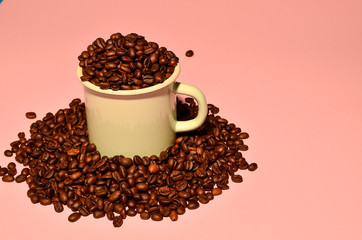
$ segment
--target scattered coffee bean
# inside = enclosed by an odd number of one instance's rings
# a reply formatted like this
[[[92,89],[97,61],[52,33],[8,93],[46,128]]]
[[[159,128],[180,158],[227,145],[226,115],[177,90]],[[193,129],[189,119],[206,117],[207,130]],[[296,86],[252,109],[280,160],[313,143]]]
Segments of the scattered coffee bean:
[[[178,215],[176,211],[172,211],[169,217],[170,217],[171,221],[177,221],[178,219]]]
[[[6,175],[2,177],[2,181],[5,182],[13,182],[14,181],[14,177],[11,175]]]
[[[70,222],[75,222],[80,219],[81,215],[80,213],[71,213],[73,214],[69,215],[68,220]]]
[[[97,210],[93,212],[93,217],[97,219],[100,218],[104,217],[105,216],[105,212],[101,210]]]
[[[212,194],[213,196],[217,196],[222,194],[222,189],[220,188],[216,188],[212,189]]]
[[[148,220],[150,218],[150,214],[148,212],[144,212],[140,214],[140,218],[143,220]]]
[[[64,212],[63,211],[64,209],[63,204],[62,204],[59,202],[55,202],[53,203],[54,205],[54,210],[58,213]]]
[[[0,168],[0,176],[4,176],[8,173],[8,169],[6,168]]]
[[[151,219],[154,221],[162,221],[163,219],[163,218],[162,214],[155,212],[157,213],[153,213],[151,216]]]
[[[185,55],[188,57],[192,57],[194,54],[193,50],[188,50]]]
[[[196,201],[190,201],[187,206],[188,208],[188,209],[192,210],[196,209],[200,206],[198,202]]]
[[[27,112],[26,114],[26,118],[31,119],[35,119],[37,116],[35,112]]]
[[[18,175],[15,179],[16,182],[19,183],[26,181],[27,178],[26,175],[20,174],[22,175]]]
[[[16,164],[14,162],[10,162],[7,167],[9,168],[7,169],[15,169],[16,168]]]
[[[258,167],[256,163],[251,163],[248,168],[249,171],[255,171]]]
[[[240,183],[244,180],[243,179],[241,175],[235,175],[231,177],[231,180],[236,183]]]
[[[116,216],[115,218],[114,216],[113,222],[113,226],[117,228],[122,226],[123,222],[123,221],[122,217],[118,216]]]
[[[11,157],[13,154],[11,150],[6,150],[5,149],[4,154],[6,157]]]

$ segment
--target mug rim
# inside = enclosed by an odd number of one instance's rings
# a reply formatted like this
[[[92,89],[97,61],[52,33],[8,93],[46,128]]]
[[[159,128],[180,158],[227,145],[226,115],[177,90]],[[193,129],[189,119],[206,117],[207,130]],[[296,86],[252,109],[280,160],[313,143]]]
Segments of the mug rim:
[[[110,89],[102,89],[98,86],[88,81],[82,81],[81,78],[83,75],[82,71],[82,67],[78,66],[77,69],[77,76],[79,80],[84,86],[85,87],[92,90],[103,94],[123,96],[130,95],[137,95],[144,94],[156,91],[161,89],[169,85],[175,81],[178,76],[180,72],[180,65],[178,62],[177,65],[174,70],[174,71],[170,77],[166,79],[163,83],[158,84],[148,87],[139,89],[131,90],[119,90],[115,91]]]

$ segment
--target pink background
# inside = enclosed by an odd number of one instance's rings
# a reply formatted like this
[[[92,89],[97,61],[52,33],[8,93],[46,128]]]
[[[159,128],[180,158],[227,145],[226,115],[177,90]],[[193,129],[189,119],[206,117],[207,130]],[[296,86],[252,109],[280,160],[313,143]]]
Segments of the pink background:
[[[1,99],[0,152],[6,150],[19,131],[28,131],[31,121],[24,117],[25,111],[35,111],[39,117],[67,106],[72,98],[83,97],[82,88],[76,77],[77,56],[97,37],[107,38],[114,32],[128,33],[135,32],[172,50],[180,57],[182,72],[178,80],[202,88],[208,101],[220,107],[220,114],[250,134],[250,139],[246,141],[250,148],[244,155],[249,162],[257,162],[260,168],[255,172],[242,172],[244,183],[231,185],[231,189],[211,202],[194,211],[189,211],[173,224],[168,218],[161,223],[140,220],[139,216],[127,218],[121,229],[115,229],[107,219],[96,220],[89,216],[73,224],[67,222],[68,209],[59,215],[50,207],[33,205],[26,196],[27,185],[0,183],[0,238],[55,239],[73,239],[77,236],[83,236],[87,239],[271,239],[285,240],[326,239],[362,239],[362,123],[362,2],[349,0],[275,0],[171,1],[163,0],[112,1],[108,0],[88,1],[61,0],[55,1],[4,0],[0,5],[0,93]],[[189,48],[195,51],[195,57],[186,58],[184,54]],[[10,161],[1,154],[0,165],[5,165]]]

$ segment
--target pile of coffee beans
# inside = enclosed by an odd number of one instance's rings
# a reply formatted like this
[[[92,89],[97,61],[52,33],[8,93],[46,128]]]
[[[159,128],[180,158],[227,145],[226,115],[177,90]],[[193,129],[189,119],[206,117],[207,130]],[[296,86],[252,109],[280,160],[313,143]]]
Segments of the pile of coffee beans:
[[[174,72],[179,60],[173,52],[164,47],[160,47],[157,43],[147,41],[144,36],[139,35],[135,33],[131,33],[125,36],[120,33],[113,33],[107,41],[102,38],[98,38],[81,53],[79,57],[79,65],[83,71],[82,81],[88,81],[98,86],[102,89],[111,89],[115,91],[120,90],[131,90],[149,87],[163,82]]]
[[[234,124],[217,115],[219,109],[209,103],[209,112],[205,122],[198,130],[179,134],[174,145],[169,147],[158,155],[128,158],[121,155],[113,156],[101,156],[94,144],[89,143],[87,132],[87,126],[84,102],[79,99],[74,99],[67,108],[59,110],[55,114],[47,113],[45,117],[32,123],[30,127],[30,139],[26,138],[23,132],[18,133],[18,139],[10,144],[11,149],[4,152],[5,156],[12,157],[14,153],[16,162],[24,167],[18,175],[15,163],[11,162],[6,167],[0,168],[0,175],[4,182],[26,182],[29,188],[27,195],[32,203],[46,206],[51,204],[57,213],[63,212],[65,205],[74,212],[67,218],[72,223],[83,217],[91,215],[95,218],[101,218],[105,217],[113,223],[114,227],[120,227],[126,217],[139,215],[142,220],[151,219],[158,222],[166,218],[175,221],[188,210],[198,209],[201,204],[206,204],[229,188],[229,179],[234,182],[239,183],[243,181],[242,175],[236,173],[239,169],[253,171],[257,169],[257,163],[248,164],[241,152],[249,149],[243,140],[250,136]],[[177,108],[178,120],[186,120],[194,118],[197,114],[198,108],[193,99],[188,98],[183,101],[178,100]]]

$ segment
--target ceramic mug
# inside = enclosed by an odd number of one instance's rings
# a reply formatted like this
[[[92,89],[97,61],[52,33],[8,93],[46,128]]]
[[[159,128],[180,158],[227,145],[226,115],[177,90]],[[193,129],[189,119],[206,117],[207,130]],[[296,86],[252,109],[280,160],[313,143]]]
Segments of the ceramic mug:
[[[134,155],[145,156],[158,155],[174,144],[177,132],[184,132],[194,130],[201,126],[204,122],[206,118],[208,109],[204,94],[197,88],[183,83],[175,82],[180,72],[179,63],[175,68],[173,74],[162,83],[150,87],[133,90],[124,90],[114,91],[110,89],[104,90],[88,81],[81,81],[80,78],[83,75],[81,66],[77,70],[77,75],[84,87],[85,102],[88,130],[90,143],[96,144],[98,151],[103,155],[111,157],[117,155],[123,155],[127,157],[133,157]],[[193,97],[198,103],[199,111],[196,118],[188,121],[177,121],[176,114],[176,93],[187,95]]]

